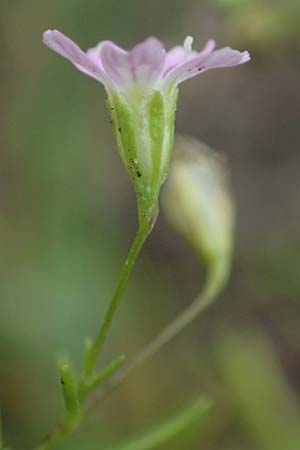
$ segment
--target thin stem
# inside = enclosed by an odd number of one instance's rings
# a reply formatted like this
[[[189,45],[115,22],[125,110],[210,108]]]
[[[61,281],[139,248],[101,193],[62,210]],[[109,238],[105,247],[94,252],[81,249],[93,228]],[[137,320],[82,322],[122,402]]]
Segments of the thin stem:
[[[61,423],[61,424],[56,427],[46,438],[44,442],[34,449],[35,450],[48,450],[50,449],[57,444],[59,444],[66,437],[76,430],[81,422],[81,417],[74,421],[69,421],[68,419],[64,419]]]
[[[118,370],[125,360],[125,355],[121,354],[113,360],[102,370],[97,374],[91,377],[87,380],[79,385],[78,392],[79,400],[81,404],[90,392],[106,380],[115,372]]]
[[[98,393],[88,400],[80,418],[76,423],[71,423],[63,422],[52,434],[45,443],[33,450],[48,450],[54,445],[60,442],[66,436],[76,429],[82,419],[113,389],[123,381],[132,370],[141,364],[159,350],[182,330],[186,326],[191,322],[204,310],[209,306],[220,292],[226,282],[229,268],[227,264],[219,264],[212,267],[209,272],[205,286],[200,295],[176,318],[159,334],[122,368],[112,376]],[[131,248],[127,261],[132,253]],[[134,261],[138,253],[132,263],[133,267]],[[122,280],[122,271],[120,278]],[[136,245],[134,243],[132,248]]]
[[[134,241],[129,251],[129,254],[121,271],[117,285],[98,335],[92,347],[92,352],[91,350],[88,370],[85,374],[84,380],[86,380],[94,371],[98,356],[101,351],[104,341],[121,298],[134,265],[142,247],[152,228],[153,224],[145,221],[141,222]],[[83,414],[81,412],[76,419],[72,420],[66,417],[62,421],[46,438],[44,442],[33,450],[48,450],[55,445],[60,443],[63,439],[69,435],[77,429],[83,418]]]
[[[85,414],[91,409],[114,388],[135,368],[141,364],[147,359],[153,355],[178,334],[198,316],[203,311],[212,303],[220,292],[227,281],[229,270],[229,265],[228,261],[222,261],[222,263],[218,263],[210,267],[205,286],[200,295],[181,313],[159,334],[135,356],[117,372],[112,376],[98,393],[98,394],[91,398],[84,413]]]
[[[131,247],[127,258],[122,268],[117,285],[104,319],[98,334],[93,345],[89,365],[86,371],[86,377],[92,374],[95,368],[97,361],[97,359],[101,351],[107,334],[120,301],[128,280],[137,258],[144,243],[151,229],[150,225],[146,222],[140,224],[134,241]]]

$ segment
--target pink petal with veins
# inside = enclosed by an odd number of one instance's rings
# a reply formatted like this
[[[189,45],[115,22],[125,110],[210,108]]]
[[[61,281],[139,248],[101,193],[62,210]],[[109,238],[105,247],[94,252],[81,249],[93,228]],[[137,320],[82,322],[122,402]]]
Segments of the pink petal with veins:
[[[126,51],[109,41],[106,41],[100,44],[100,59],[104,70],[116,84],[123,85],[127,85],[131,83],[136,82],[141,85],[146,85],[155,81],[161,74],[165,59],[165,51],[161,43],[156,38],[150,38],[136,46],[129,52]]]
[[[100,43],[99,48],[100,61],[104,70],[111,79],[117,84],[126,84],[132,80],[132,74],[131,67],[129,59],[129,53],[112,42],[110,41],[104,41]]]
[[[50,48],[54,51],[62,56],[67,59],[76,66],[79,70],[101,82],[105,82],[105,75],[101,69],[92,59],[88,57],[86,53],[81,50],[74,42],[63,34],[56,30],[49,30],[44,33],[43,38],[43,42]]]
[[[214,49],[216,44],[214,40],[209,40],[205,45],[202,51],[197,53],[198,52],[192,52],[192,57],[188,58],[186,61],[179,65],[173,70],[169,74],[168,79],[175,81],[177,84],[186,79],[190,78],[191,68],[200,67],[206,59],[210,56]],[[193,77],[196,73],[192,75]]]
[[[182,46],[178,46],[174,47],[166,53],[166,57],[164,66],[163,71],[163,77],[165,77],[176,68],[185,62],[189,60],[197,55],[197,52],[193,51],[189,52]]]
[[[164,63],[163,73],[164,77],[167,74],[174,68],[183,62],[187,54],[187,53],[183,46],[177,46],[175,47],[174,47],[166,53],[165,64]]]
[[[101,43],[100,43],[95,47],[91,48],[87,50],[86,54],[91,61],[103,70],[105,69],[103,69],[100,57],[100,49]]]
[[[170,74],[170,78],[178,84],[207,70],[216,68],[233,67],[247,62],[250,60],[250,56],[248,52],[240,52],[229,47],[226,47],[212,52],[211,47],[207,44],[205,51],[201,52],[198,56],[188,61]]]
[[[153,37],[151,37],[143,42],[137,45],[130,51],[129,56],[132,72],[133,79],[141,84],[154,83],[161,74],[165,62],[166,52],[161,42]]]
[[[205,62],[206,70],[209,69],[225,67],[230,67],[245,63],[250,60],[250,56],[248,51],[241,52],[237,50],[233,50],[231,47],[226,47],[213,52],[210,56]]]

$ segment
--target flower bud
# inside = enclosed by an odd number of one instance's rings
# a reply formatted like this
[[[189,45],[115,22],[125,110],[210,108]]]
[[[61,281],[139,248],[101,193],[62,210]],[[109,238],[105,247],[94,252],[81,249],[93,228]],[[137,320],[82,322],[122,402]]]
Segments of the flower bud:
[[[232,248],[234,221],[234,207],[229,187],[227,168],[223,158],[204,144],[192,138],[181,137],[176,139],[175,150],[167,185],[163,193],[163,205],[169,220],[180,233],[192,244],[205,260],[208,265],[213,264],[217,261],[230,259]]]

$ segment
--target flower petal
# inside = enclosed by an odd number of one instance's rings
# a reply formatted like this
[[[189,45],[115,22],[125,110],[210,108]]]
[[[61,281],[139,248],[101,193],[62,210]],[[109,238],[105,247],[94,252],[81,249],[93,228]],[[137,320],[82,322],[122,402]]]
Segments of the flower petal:
[[[156,38],[150,38],[136,46],[129,52],[119,47],[110,41],[105,41],[100,44],[100,58],[103,69],[112,80],[121,87],[136,82],[143,85],[148,84],[156,80],[159,76],[161,74],[165,59],[165,51],[161,43]]]
[[[165,76],[174,68],[183,62],[184,62],[187,53],[183,46],[178,46],[174,47],[166,53],[165,64],[164,63],[163,75]]]
[[[102,66],[108,76],[117,84],[126,84],[131,81],[132,77],[131,67],[129,59],[129,53],[123,49],[119,47],[110,41],[104,41],[100,43],[99,50],[100,58]]]
[[[208,43],[203,52],[199,53],[196,57],[190,60],[186,63],[180,66],[177,70],[170,74],[170,78],[178,84],[185,80],[195,76],[207,70],[217,68],[230,67],[242,64],[250,60],[250,56],[247,51],[241,52],[234,50],[229,47],[222,48],[216,51],[212,52],[212,45]]]
[[[198,53],[192,51],[192,55],[174,70],[169,73],[168,79],[176,82],[177,84],[191,76],[195,76],[197,72],[191,75],[192,69],[197,68],[210,56],[213,51],[215,47],[215,40],[209,40],[205,45],[202,51]]]
[[[105,76],[99,65],[94,62],[92,58],[89,58],[87,54],[80,49],[74,42],[63,34],[56,30],[49,30],[44,33],[43,38],[43,42],[50,48],[54,51],[62,56],[67,59],[76,66],[79,70],[101,82],[105,82]]]
[[[226,67],[230,67],[238,65],[247,62],[251,59],[248,51],[241,52],[237,50],[233,50],[231,47],[226,47],[213,52],[205,62],[205,70],[216,68]]]
[[[90,48],[86,51],[86,54],[91,61],[98,66],[103,70],[104,70],[102,66],[100,55],[100,53],[101,41],[96,47]]]
[[[143,42],[137,45],[130,51],[129,55],[132,69],[133,79],[141,84],[145,84],[153,82],[161,75],[165,61],[166,53],[164,48],[161,42],[153,37],[151,37]]]
[[[198,55],[198,53],[194,51],[188,51],[182,46],[178,46],[174,47],[166,53],[166,57],[164,66],[163,71],[163,77],[165,77],[171,73],[171,72],[184,63]]]

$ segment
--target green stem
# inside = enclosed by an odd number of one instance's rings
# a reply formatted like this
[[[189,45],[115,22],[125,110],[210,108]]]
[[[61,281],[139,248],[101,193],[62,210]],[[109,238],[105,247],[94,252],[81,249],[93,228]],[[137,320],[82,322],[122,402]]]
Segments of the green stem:
[[[224,265],[213,268],[209,273],[205,287],[199,296],[195,298],[191,304],[171,322],[139,353],[125,366],[123,372],[131,370],[154,354],[177,335],[199,315],[203,311],[213,302],[223,286],[224,280],[227,275],[227,270]],[[117,378],[118,373],[116,373]]]
[[[198,316],[203,311],[214,301],[223,288],[227,280],[229,272],[229,262],[227,259],[216,263],[210,267],[208,274],[206,283],[203,290],[189,306],[173,320],[170,324],[166,326],[160,334],[159,334],[134,357],[109,379],[103,387],[88,403],[86,408],[83,413],[85,414],[95,407],[97,403],[122,381],[132,370],[141,364],[147,359],[153,355],[178,334]]]
[[[153,224],[145,220],[140,223],[135,239],[130,249],[128,256],[122,269],[119,278],[118,283],[112,298],[107,312],[97,337],[90,351],[88,364],[85,369],[86,371],[84,378],[85,381],[94,371],[98,356],[101,351],[104,341],[121,298],[134,265],[142,247],[152,228]],[[47,437],[43,443],[33,450],[47,450],[58,444],[66,437],[76,430],[83,417],[80,413],[76,419],[72,420],[66,417],[62,421]]]
[[[75,421],[71,421],[67,419],[64,419],[58,427],[56,428],[48,435],[43,443],[34,449],[35,450],[48,450],[52,448],[54,446],[62,442],[63,439],[69,435],[78,428],[79,425],[81,421],[81,418],[79,418]]]
[[[90,392],[110,377],[113,373],[117,371],[124,362],[125,360],[125,355],[121,354],[112,361],[102,370],[97,374],[85,380],[79,385],[78,392],[80,403],[82,403]]]
[[[55,445],[60,443],[63,439],[74,432],[85,417],[98,403],[103,398],[127,376],[132,370],[158,351],[213,302],[226,283],[229,271],[229,261],[226,260],[212,265],[209,271],[205,286],[201,294],[174,320],[137,355],[130,360],[126,365],[110,378],[97,395],[92,398],[87,399],[86,405],[78,417],[74,420],[64,419],[60,425],[46,438],[45,442],[33,450],[48,450]],[[97,349],[101,350],[104,340],[117,307],[122,293],[140,250],[151,229],[149,226],[140,227],[125,264],[121,272],[118,284],[107,314],[94,345],[98,345]]]
[[[86,368],[86,376],[90,376],[94,371],[97,361],[97,359],[101,351],[107,334],[122,296],[131,272],[142,247],[151,229],[150,224],[146,221],[140,224],[134,241],[130,249],[128,256],[122,269],[119,278],[117,285],[104,319],[98,334],[92,347],[88,366]]]

